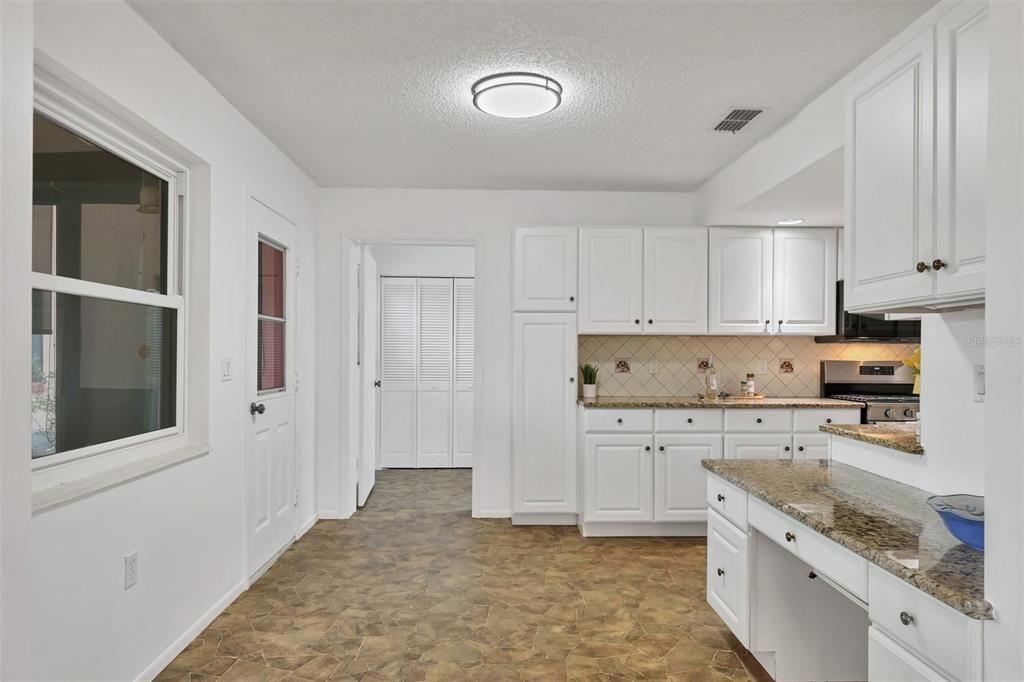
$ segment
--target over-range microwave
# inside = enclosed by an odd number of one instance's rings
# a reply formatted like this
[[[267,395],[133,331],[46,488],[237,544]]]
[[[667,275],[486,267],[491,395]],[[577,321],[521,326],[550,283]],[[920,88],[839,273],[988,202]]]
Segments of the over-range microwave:
[[[837,327],[835,335],[816,336],[815,341],[819,343],[847,343],[851,342],[896,343],[920,343],[920,322],[915,320],[886,320],[883,315],[858,314],[848,313],[844,311],[844,282],[840,279],[836,285],[836,323]]]

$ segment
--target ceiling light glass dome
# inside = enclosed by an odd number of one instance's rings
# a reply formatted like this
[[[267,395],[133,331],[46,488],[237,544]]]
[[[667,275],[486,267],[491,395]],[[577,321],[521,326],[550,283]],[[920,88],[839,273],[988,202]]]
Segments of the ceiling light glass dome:
[[[526,118],[540,115],[551,111],[560,105],[562,90],[561,85],[553,79],[533,73],[515,72],[492,75],[478,81],[472,86],[473,102],[476,107],[487,114],[505,118]]]

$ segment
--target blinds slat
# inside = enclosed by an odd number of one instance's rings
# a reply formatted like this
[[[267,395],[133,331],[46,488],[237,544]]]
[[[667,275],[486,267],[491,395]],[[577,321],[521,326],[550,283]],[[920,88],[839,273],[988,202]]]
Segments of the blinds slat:
[[[452,348],[452,279],[419,279],[419,341],[418,378],[419,382],[432,384],[447,383],[451,382],[453,357]]]
[[[461,385],[472,385],[474,378],[475,309],[475,281],[466,279],[455,280],[455,344],[455,380]]]
[[[388,278],[381,278],[381,377],[383,382],[414,382],[416,375],[416,295],[417,287],[416,280]]]

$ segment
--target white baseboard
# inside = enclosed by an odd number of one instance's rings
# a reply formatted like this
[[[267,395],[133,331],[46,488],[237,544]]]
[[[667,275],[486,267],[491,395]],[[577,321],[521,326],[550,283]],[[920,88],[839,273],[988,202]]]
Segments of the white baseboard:
[[[511,509],[485,509],[483,510],[476,510],[472,512],[472,518],[511,518]]]
[[[578,515],[574,513],[516,513],[512,515],[512,525],[540,525],[575,526],[578,522]]]
[[[135,679],[139,680],[152,680],[179,654],[219,615],[243,592],[248,588],[248,581],[244,580],[235,585],[195,622],[154,661],[141,672]]]
[[[319,519],[319,515],[313,514],[308,520],[304,522],[297,528],[295,536],[296,541],[299,539],[314,526]]]
[[[584,537],[702,537],[707,535],[707,522],[587,522],[579,524],[580,534]]]
[[[350,518],[352,514],[344,514],[337,510],[332,510],[328,511],[321,511],[318,515],[319,520],[344,520]]]

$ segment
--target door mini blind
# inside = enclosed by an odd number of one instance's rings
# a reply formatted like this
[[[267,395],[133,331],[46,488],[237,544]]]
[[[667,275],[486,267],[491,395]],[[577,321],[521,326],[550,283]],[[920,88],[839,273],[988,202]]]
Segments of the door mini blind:
[[[381,379],[383,383],[414,383],[416,379],[417,332],[417,279],[391,278],[383,277],[380,284],[381,298]]]
[[[454,286],[454,328],[455,380],[458,388],[463,390],[467,389],[472,390],[474,377],[475,309],[475,282],[471,279],[456,279]]]

